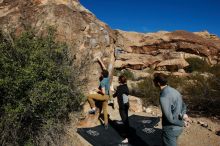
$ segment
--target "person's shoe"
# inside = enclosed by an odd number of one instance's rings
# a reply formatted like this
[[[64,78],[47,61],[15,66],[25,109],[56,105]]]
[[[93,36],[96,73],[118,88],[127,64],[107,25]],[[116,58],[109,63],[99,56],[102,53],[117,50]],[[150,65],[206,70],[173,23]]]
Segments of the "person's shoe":
[[[114,105],[114,101],[112,104],[112,109],[115,109]]]
[[[95,114],[96,112],[96,110],[92,109],[91,110],[90,109],[88,113],[91,114]]]
[[[113,107],[111,108],[114,109],[114,100],[110,99],[108,101],[108,105]]]
[[[120,143],[128,143],[128,138],[126,138]]]
[[[105,124],[104,127],[106,131],[108,128],[108,124]]]
[[[124,123],[121,121],[117,121],[115,122],[119,125],[122,125]]]

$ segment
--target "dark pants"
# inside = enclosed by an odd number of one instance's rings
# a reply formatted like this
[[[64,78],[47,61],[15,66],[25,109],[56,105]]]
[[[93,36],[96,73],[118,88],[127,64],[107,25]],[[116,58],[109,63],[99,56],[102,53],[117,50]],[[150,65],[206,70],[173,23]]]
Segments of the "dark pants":
[[[162,133],[163,146],[177,146],[177,140],[179,136],[182,132],[183,131],[182,129],[178,130],[174,130],[170,129],[171,130],[163,130]]]
[[[122,104],[124,105],[120,106],[119,111],[122,121],[124,125],[124,129],[125,135],[123,135],[127,138],[129,135],[129,125],[128,114],[129,104]]]

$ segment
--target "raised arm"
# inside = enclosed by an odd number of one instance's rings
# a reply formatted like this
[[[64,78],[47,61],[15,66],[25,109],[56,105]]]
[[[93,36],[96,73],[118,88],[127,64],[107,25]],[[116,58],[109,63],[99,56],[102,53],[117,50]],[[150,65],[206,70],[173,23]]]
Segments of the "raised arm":
[[[103,70],[106,70],[106,68],[104,64],[100,58],[98,58],[98,62],[99,62]]]

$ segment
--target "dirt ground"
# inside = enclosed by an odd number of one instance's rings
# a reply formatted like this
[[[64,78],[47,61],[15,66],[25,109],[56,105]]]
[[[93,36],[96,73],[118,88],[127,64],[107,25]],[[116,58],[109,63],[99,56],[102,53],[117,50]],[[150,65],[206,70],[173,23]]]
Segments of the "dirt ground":
[[[191,117],[189,118],[193,121],[192,122],[188,128],[184,128],[184,130],[182,134],[180,136],[178,140],[178,146],[220,146],[220,136],[216,135],[216,131],[219,131],[220,129],[220,120],[218,119],[209,118],[201,117]],[[139,114],[147,116],[156,116],[154,115],[143,113],[136,113],[134,114]],[[161,121],[157,127],[158,128],[162,128]],[[205,122],[205,126],[204,127],[200,124]],[[156,113],[155,111],[154,113]],[[158,113],[158,110],[157,111]]]
[[[184,129],[183,133],[181,135],[178,140],[178,146],[220,146],[220,136],[216,135],[216,131],[219,131],[220,129],[220,119],[215,118],[197,117],[190,117],[191,121],[192,120],[190,127]],[[161,113],[159,108],[157,107],[153,107],[150,113],[143,112],[139,113],[129,112],[129,115],[133,115],[132,114],[150,117],[161,117]],[[113,120],[120,120],[120,116],[119,115],[118,110],[109,109],[110,118]],[[84,143],[83,145],[89,146],[90,144],[81,137],[80,140],[81,138],[82,143]],[[160,130],[162,126],[160,121],[156,128],[160,128]],[[201,125],[204,124],[204,126]]]
[[[178,145],[181,146],[220,146],[220,136],[217,136],[215,132],[220,130],[220,124],[219,120],[210,118],[201,117],[199,118],[190,118],[194,121],[193,122],[189,128],[185,128],[184,131],[179,138]],[[197,122],[205,122],[207,125],[204,127],[200,124]]]

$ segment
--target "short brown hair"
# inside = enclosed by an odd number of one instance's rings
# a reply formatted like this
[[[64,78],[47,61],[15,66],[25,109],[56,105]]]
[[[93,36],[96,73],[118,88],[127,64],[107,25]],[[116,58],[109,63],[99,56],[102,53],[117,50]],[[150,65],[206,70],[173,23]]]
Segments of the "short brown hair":
[[[120,75],[119,78],[119,82],[123,84],[125,84],[127,81],[126,77],[124,75]]]
[[[107,70],[103,70],[102,73],[103,77],[106,78],[109,76],[109,72]]]
[[[153,79],[154,83],[158,84],[156,83],[160,83],[160,85],[165,86],[163,85],[167,85],[167,76],[161,73],[157,73],[155,74],[154,75],[154,81]]]

